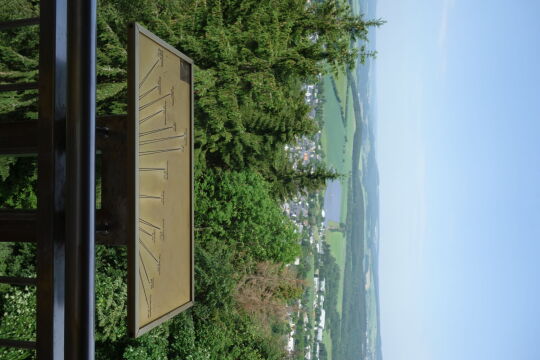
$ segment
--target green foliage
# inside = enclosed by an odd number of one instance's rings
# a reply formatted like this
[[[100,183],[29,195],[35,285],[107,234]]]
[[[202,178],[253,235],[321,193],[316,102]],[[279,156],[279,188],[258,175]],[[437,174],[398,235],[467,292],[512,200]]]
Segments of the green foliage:
[[[238,171],[248,168],[262,173],[269,182],[273,183],[280,196],[293,196],[299,191],[308,191],[301,182],[289,182],[286,190],[281,187],[276,179],[284,173],[283,164],[288,162],[282,147],[301,136],[313,134],[317,127],[317,123],[307,116],[309,108],[305,103],[301,84],[318,82],[320,75],[347,66],[353,66],[356,56],[372,56],[369,52],[349,48],[349,42],[357,40],[366,40],[368,27],[380,25],[381,21],[365,21],[360,17],[353,16],[349,8],[338,0],[307,3],[303,0],[270,1],[242,0],[211,0],[203,2],[195,0],[126,1],[120,0],[102,0],[99,5],[98,28],[98,114],[108,115],[126,113],[127,24],[136,20],[193,58],[198,67],[195,73],[196,154],[199,166],[219,167]],[[11,82],[35,80],[37,64],[37,33],[34,27],[0,36],[0,46],[4,46],[0,61],[6,69],[0,75],[0,80]],[[16,120],[37,117],[35,93],[13,92],[4,94],[0,100],[0,110],[3,119]],[[31,14],[36,11],[36,3],[23,0],[10,0],[8,8],[20,6],[16,13]],[[310,186],[321,187],[325,185],[325,171],[322,167],[318,177],[311,177],[308,182]]]
[[[259,174],[251,172],[236,173],[217,170],[208,171],[200,174],[195,183],[196,209],[195,217],[196,237],[196,287],[197,301],[219,308],[230,307],[232,300],[232,293],[239,278],[252,269],[257,262],[270,261],[281,263],[291,262],[299,252],[298,239],[290,220],[284,216],[281,210],[270,194],[268,186]]]
[[[0,208],[24,208],[29,209],[37,207],[37,200],[35,188],[37,184],[37,171],[35,159],[22,157],[20,158],[8,158],[5,162],[1,163],[2,181],[0,181]]]
[[[2,275],[11,276],[34,277],[36,276],[36,245],[28,243],[4,243],[6,256],[4,260],[0,258],[1,262],[5,263],[5,270]]]
[[[0,31],[0,83],[32,82],[37,80],[38,56],[37,52],[39,39],[37,26],[31,26]],[[37,102],[36,91],[21,91],[17,92],[5,92],[0,94],[0,121],[12,121],[37,118]],[[36,1],[20,0],[4,0],[0,12],[0,21],[33,17],[39,16],[38,5]]]
[[[161,326],[134,341],[125,348],[122,358],[126,360],[163,360],[168,359],[167,355],[168,351],[168,337],[169,335],[168,326]]]
[[[189,359],[191,354],[193,359],[221,359],[225,360],[248,359],[252,360],[273,359],[282,359],[284,355],[283,348],[274,338],[261,332],[257,325],[248,317],[236,311],[218,311],[208,307],[196,306],[193,310],[194,333],[195,345],[191,348],[194,352],[188,352],[184,349],[177,348],[177,352],[171,353],[171,358]],[[175,320],[172,327],[179,323]]]
[[[36,292],[34,287],[26,287],[24,288],[12,287],[12,289],[3,295],[4,301],[4,316],[1,321],[0,326],[0,333],[2,338],[26,340],[35,340],[36,328],[35,320],[36,312]]]
[[[198,69],[195,73],[196,154],[199,166],[219,167],[234,170],[252,169],[268,175],[267,181],[275,182],[271,167],[287,161],[282,149],[285,144],[293,142],[299,136],[313,134],[318,125],[306,115],[310,109],[305,103],[301,84],[317,82],[320,75],[345,66],[353,66],[356,56],[372,56],[368,51],[349,49],[349,42],[357,40],[366,40],[368,27],[380,25],[380,21],[366,21],[351,14],[350,9],[338,0],[307,3],[303,0],[269,1],[243,0],[211,0],[202,2],[195,0],[154,1],[140,0],[134,1],[104,0],[100,3],[98,67],[99,80],[103,83],[97,95],[100,99],[98,112],[110,114],[125,112],[125,87],[112,87],[107,83],[125,82],[126,54],[126,27],[129,22],[138,21],[195,60]],[[319,178],[319,187],[324,185],[324,178]]]
[[[98,246],[96,253],[97,258],[96,275],[96,340],[102,342],[113,341],[117,341],[127,336],[126,326],[127,314],[127,256],[124,248],[114,248],[102,246]]]
[[[169,341],[171,345],[169,348],[169,358],[189,359],[190,355],[192,359],[209,359],[208,354],[206,350],[197,346],[196,337],[196,331],[192,311],[180,314],[172,320],[170,326]]]
[[[305,165],[299,164],[295,167],[288,159],[283,159],[267,165],[261,172],[267,181],[271,184],[274,196],[278,199],[287,199],[299,194],[305,195],[319,191],[326,187],[326,182],[341,177],[338,173],[333,170],[326,169],[323,165],[317,164],[311,164]]]
[[[13,287],[2,295],[3,299],[3,316],[0,321],[0,337],[4,339],[13,339],[34,341],[36,334],[36,289],[27,287],[23,288]],[[33,352],[26,350],[6,348],[0,348],[0,358],[8,360],[22,360],[32,358]]]
[[[306,279],[309,272],[313,269],[312,262],[312,249],[309,243],[304,241],[301,246],[302,250],[302,254],[300,257],[300,264],[298,265],[296,270],[298,275],[298,278],[302,279]]]
[[[10,165],[14,164],[16,162],[16,158],[11,156],[1,156],[0,159],[0,179],[2,182],[6,180],[9,175],[10,167]]]
[[[179,46],[192,56],[199,67],[197,78],[197,93],[200,97],[197,110],[198,130],[197,141],[208,163],[216,166],[232,168],[259,167],[264,163],[278,161],[282,145],[293,141],[296,137],[313,133],[316,127],[313,121],[307,117],[308,108],[299,87],[302,83],[315,82],[320,73],[352,63],[356,53],[347,46],[351,40],[365,36],[367,27],[373,24],[349,15],[348,9],[340,6],[338,1],[329,1],[307,5],[305,1],[290,0],[286,1],[209,1],[199,5],[193,13],[184,12],[178,23],[180,38]],[[207,35],[201,38],[187,35],[193,32]]]
[[[299,253],[298,238],[294,230],[294,226],[281,210],[270,194],[268,185],[260,175],[252,172],[226,172],[217,170],[206,172],[197,179],[195,190],[197,197],[197,206],[196,227],[202,229],[199,244],[204,247],[214,239],[218,239],[221,245],[233,250],[236,255],[232,260],[234,264],[247,264],[265,261],[272,261],[280,263],[292,262]]]
[[[325,286],[326,286],[324,308],[326,312],[326,318],[327,326],[330,330],[333,344],[337,345],[337,339],[339,339],[341,331],[340,324],[341,317],[337,310],[337,304],[339,297],[340,271],[339,265],[336,263],[336,259],[332,256],[330,248],[328,244],[324,242],[324,252],[321,256],[320,278],[326,279]]]

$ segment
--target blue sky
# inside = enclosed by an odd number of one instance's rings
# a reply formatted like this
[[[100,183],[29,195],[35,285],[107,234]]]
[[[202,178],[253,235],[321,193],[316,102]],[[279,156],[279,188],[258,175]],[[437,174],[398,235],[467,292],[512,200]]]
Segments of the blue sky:
[[[420,0],[378,0],[378,15],[388,22],[377,31],[378,155],[381,178],[381,239],[380,278],[382,340],[384,360],[496,360],[503,359],[540,360],[539,338],[540,330],[540,158],[540,1]]]

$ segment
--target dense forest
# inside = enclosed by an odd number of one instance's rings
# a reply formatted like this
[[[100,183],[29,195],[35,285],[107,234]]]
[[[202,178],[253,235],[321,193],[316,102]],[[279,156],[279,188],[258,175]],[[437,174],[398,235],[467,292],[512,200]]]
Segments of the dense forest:
[[[130,22],[137,21],[192,58],[195,63],[195,268],[196,306],[136,340],[127,337],[126,323],[127,303],[127,265],[125,248],[97,247],[96,286],[96,359],[150,360],[155,359],[286,359],[284,340],[289,330],[286,319],[288,306],[301,296],[304,285],[288,265],[301,251],[296,230],[280,207],[281,201],[298,193],[307,193],[324,188],[326,180],[339,175],[321,166],[293,167],[283,147],[301,137],[317,132],[317,123],[307,115],[310,110],[304,99],[302,85],[316,83],[321,75],[355,63],[356,59],[374,55],[362,49],[351,49],[349,44],[356,39],[367,40],[368,29],[380,23],[354,16],[344,2],[337,0],[314,1],[294,0],[100,0],[98,14],[98,115],[126,114],[127,98],[127,27]],[[0,32],[0,83],[35,81],[38,77],[38,31],[36,26]],[[0,208],[32,209],[37,206],[36,186],[37,174],[35,157],[0,156]],[[6,338],[30,340],[35,338],[35,288],[0,286],[0,336]],[[35,248],[28,244],[1,243],[0,248],[0,276],[35,276]],[[0,94],[0,121],[17,121],[37,118],[37,95],[35,91],[20,91]],[[40,3],[36,0],[1,0],[0,21],[38,16]],[[1,359],[30,359],[35,356],[30,351],[0,349]]]

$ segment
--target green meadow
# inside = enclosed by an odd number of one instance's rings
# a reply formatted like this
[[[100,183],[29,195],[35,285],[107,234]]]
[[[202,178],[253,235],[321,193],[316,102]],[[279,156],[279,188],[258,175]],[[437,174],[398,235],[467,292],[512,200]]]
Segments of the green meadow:
[[[323,81],[324,82],[323,91],[324,97],[326,101],[324,105],[323,115],[324,123],[323,132],[321,140],[323,149],[326,156],[326,163],[332,167],[341,174],[345,174],[345,168],[343,152],[345,148],[345,129],[341,117],[341,106],[333,89],[331,77],[330,76],[326,76]]]
[[[353,137],[356,126],[356,122],[352,98],[352,90],[349,88],[347,92],[347,112],[346,110],[347,118],[345,130],[345,139],[346,139],[343,152],[344,160],[344,168],[347,171],[342,174],[346,176],[342,181],[341,206],[340,222],[346,222],[347,214],[347,204],[350,185],[349,184],[350,175],[352,170],[353,146]]]
[[[345,73],[342,72],[336,75],[329,75],[324,78],[323,92],[325,100],[323,113],[324,123],[321,140],[325,156],[325,160],[328,165],[334,168],[342,175],[341,181],[340,223],[346,223],[348,202],[351,188],[350,180],[353,167],[352,159],[353,155],[354,134],[356,127],[356,121],[353,103],[353,93]],[[347,246],[345,233],[336,231],[326,231],[326,241],[329,245],[331,254],[336,260],[340,272],[337,305],[337,311],[341,320],[343,313],[344,279]],[[328,352],[328,359],[333,359],[332,344],[339,344],[339,339],[332,339],[331,327],[327,326],[324,331],[323,342]],[[338,223],[333,226],[338,227]]]
[[[325,330],[323,334],[323,344],[324,344],[327,351],[328,356],[327,357],[328,359],[332,359],[333,350],[332,346],[332,342],[331,337],[329,332]]]
[[[342,314],[343,292],[343,273],[345,264],[346,246],[346,241],[345,236],[342,232],[332,231],[327,231],[326,237],[326,241],[330,246],[331,254],[336,260],[336,262],[340,268],[340,274],[341,272],[338,297],[337,310],[341,317]]]

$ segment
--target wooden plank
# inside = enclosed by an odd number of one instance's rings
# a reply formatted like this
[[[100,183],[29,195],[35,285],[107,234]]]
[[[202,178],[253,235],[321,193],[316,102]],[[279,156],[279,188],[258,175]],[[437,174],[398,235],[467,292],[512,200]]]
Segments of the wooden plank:
[[[4,84],[0,84],[0,92],[14,91],[18,91],[33,90],[38,89],[39,85],[37,82],[32,82],[30,83],[22,83]]]
[[[35,349],[36,347],[36,342],[34,341],[11,340],[9,340],[11,339],[0,339],[0,347],[9,347],[13,348],[30,349]]]
[[[16,277],[0,276],[0,283],[8,284],[13,285],[36,285],[38,279],[34,278]]]
[[[2,22],[0,22],[0,30],[10,29],[13,28],[25,26],[38,25],[40,24],[40,20],[39,16],[34,18],[29,18],[13,20]]]
[[[0,213],[0,242],[36,242],[36,211],[1,210]]]
[[[0,123],[0,154],[20,154],[37,153],[38,132],[37,121],[23,121],[19,122],[12,122]]]

